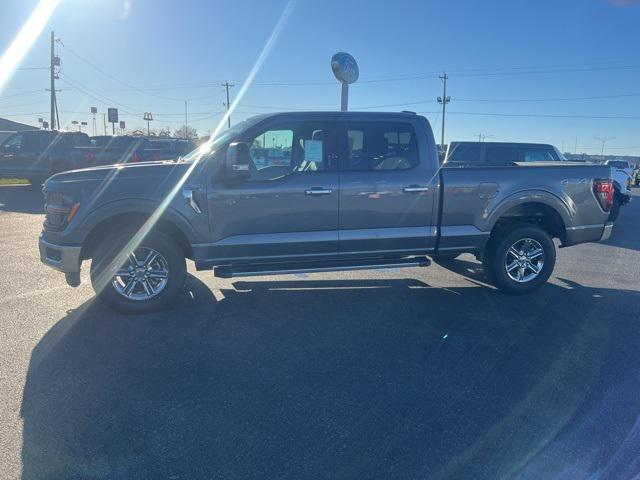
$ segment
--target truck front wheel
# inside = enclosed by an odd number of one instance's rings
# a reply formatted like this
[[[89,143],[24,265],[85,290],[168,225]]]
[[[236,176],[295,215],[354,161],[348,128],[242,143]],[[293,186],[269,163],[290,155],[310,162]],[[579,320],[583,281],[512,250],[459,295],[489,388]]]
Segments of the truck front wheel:
[[[504,233],[500,236],[491,240],[484,255],[483,265],[488,276],[498,289],[508,293],[521,294],[527,293],[539,287],[547,281],[554,269],[556,257],[555,246],[552,239],[547,232],[536,226],[520,226]]]
[[[183,252],[171,238],[162,234],[151,234],[135,247],[127,244],[134,235],[130,233],[108,238],[98,246],[91,264],[91,281],[98,298],[111,307],[130,313],[147,313],[165,308],[175,299],[183,286],[186,274],[186,264]]]

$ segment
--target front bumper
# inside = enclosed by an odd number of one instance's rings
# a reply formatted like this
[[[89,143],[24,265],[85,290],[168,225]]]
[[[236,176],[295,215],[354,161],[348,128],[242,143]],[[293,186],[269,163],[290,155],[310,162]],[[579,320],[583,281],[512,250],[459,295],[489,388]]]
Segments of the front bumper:
[[[81,264],[81,247],[77,246],[67,246],[57,245],[47,242],[41,234],[39,241],[40,258],[43,263],[59,271],[66,273],[79,273]]]

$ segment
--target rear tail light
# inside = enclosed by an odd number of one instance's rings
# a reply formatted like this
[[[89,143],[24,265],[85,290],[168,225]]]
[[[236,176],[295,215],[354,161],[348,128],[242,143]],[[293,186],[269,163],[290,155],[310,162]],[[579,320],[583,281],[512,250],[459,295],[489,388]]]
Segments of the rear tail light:
[[[600,205],[605,212],[609,212],[611,208],[613,202],[614,194],[614,188],[612,180],[608,179],[603,179],[601,180],[595,180],[593,186],[594,193]]]

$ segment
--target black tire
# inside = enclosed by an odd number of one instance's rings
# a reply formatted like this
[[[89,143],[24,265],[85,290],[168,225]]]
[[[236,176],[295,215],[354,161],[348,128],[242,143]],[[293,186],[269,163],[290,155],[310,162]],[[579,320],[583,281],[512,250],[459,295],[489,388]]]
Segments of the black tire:
[[[621,203],[620,200],[617,195],[616,195],[613,200],[609,216],[609,221],[613,221],[612,222],[616,221],[619,216],[620,212]]]
[[[128,232],[106,238],[97,248],[93,256],[90,273],[92,285],[99,299],[112,308],[129,313],[147,313],[160,310],[169,306],[175,299],[183,287],[186,275],[186,263],[184,254],[180,247],[169,236],[159,233],[153,233],[143,240],[135,251],[142,252],[151,249],[159,253],[167,268],[166,281],[162,289],[149,298],[143,299],[132,299],[119,292],[112,282],[115,277],[110,273],[105,273],[111,266],[113,260],[119,253],[124,251],[126,244],[132,237],[134,232]],[[142,282],[137,282],[136,288],[142,289]],[[138,294],[144,296],[143,292]]]
[[[496,238],[491,239],[483,255],[483,265],[485,272],[492,283],[503,292],[514,294],[523,294],[528,293],[538,288],[547,281],[554,269],[556,257],[555,245],[549,234],[537,226],[519,226],[509,230],[504,230],[496,234]],[[539,268],[539,273],[535,274],[528,266],[523,272],[522,282],[513,279],[507,271],[507,255],[509,259],[516,260],[512,255],[508,253],[510,248],[515,245],[522,245],[535,246],[534,251],[539,247],[543,250],[540,255],[535,257],[535,262],[531,262],[535,268]],[[511,276],[518,276],[518,272],[514,272]],[[537,263],[542,260],[542,264]],[[533,277],[526,280],[529,276]]]

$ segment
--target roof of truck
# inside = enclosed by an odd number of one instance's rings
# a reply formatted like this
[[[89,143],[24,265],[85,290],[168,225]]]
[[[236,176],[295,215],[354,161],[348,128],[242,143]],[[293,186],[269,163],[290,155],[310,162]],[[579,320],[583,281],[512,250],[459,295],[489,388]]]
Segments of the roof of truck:
[[[265,118],[281,116],[286,116],[325,117],[329,116],[334,117],[343,117],[347,118],[352,117],[389,118],[400,118],[405,119],[419,117],[415,112],[374,112],[350,111],[346,112],[336,111],[287,111],[285,112],[267,113],[254,116],[253,118]]]

